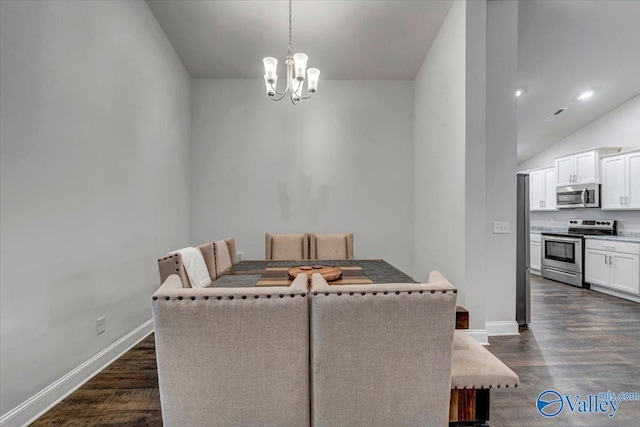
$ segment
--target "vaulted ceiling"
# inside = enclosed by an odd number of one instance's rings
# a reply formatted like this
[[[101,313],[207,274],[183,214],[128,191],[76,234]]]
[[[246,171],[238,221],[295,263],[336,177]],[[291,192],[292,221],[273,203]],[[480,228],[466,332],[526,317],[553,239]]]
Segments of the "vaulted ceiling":
[[[441,26],[451,5],[451,0],[439,1],[309,1],[293,0],[293,51],[306,53],[309,57],[309,66],[320,68],[322,79],[348,80],[414,80]],[[147,0],[148,4],[192,77],[213,78],[261,78],[264,72],[262,58],[272,56],[283,62],[288,46],[288,1],[163,1]]]
[[[518,162],[522,162],[579,129],[640,93],[640,1],[557,1],[538,0],[519,2],[519,84],[526,90],[518,100]],[[587,101],[577,101],[577,97],[583,90],[593,89],[596,93]],[[568,109],[552,121],[543,121],[560,108]],[[594,141],[593,146],[599,145]]]
[[[518,101],[518,162],[524,161],[640,93],[640,0],[528,0],[519,2],[519,85],[526,90]],[[354,0],[316,1],[295,0],[293,4],[293,51],[309,54],[309,66],[321,68],[321,79],[354,80],[414,80],[450,8],[451,1],[358,1]],[[192,77],[211,78],[263,78],[262,57],[273,56],[282,61],[288,47],[288,2],[281,0],[248,1],[242,0],[221,1],[147,0],[148,4]],[[596,94],[588,101],[579,103],[576,99],[580,91],[593,89]],[[568,109],[551,122],[543,120],[560,108]]]

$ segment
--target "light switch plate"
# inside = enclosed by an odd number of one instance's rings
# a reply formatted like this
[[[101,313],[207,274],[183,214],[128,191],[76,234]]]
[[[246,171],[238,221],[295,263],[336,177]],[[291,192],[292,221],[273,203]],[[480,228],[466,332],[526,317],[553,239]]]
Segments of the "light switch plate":
[[[106,321],[104,316],[99,318],[96,321],[96,335],[98,335],[104,333],[106,329]]]
[[[496,234],[509,234],[510,232],[510,223],[507,221],[494,221],[493,224],[493,233]]]

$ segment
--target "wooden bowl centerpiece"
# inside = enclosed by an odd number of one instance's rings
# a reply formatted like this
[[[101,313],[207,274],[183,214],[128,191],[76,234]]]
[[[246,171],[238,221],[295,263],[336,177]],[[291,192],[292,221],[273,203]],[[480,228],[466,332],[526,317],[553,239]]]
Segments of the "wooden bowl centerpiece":
[[[288,274],[290,278],[295,278],[298,274],[303,273],[307,274],[309,281],[313,273],[318,273],[322,275],[324,279],[328,282],[334,281],[340,279],[342,276],[342,271],[339,267],[331,266],[317,265],[312,266],[305,266],[293,267],[288,270]]]

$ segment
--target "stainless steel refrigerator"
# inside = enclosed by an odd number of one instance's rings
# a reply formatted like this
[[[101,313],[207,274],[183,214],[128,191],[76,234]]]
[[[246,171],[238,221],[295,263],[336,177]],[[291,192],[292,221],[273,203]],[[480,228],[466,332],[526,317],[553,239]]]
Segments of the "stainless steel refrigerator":
[[[520,326],[526,326],[530,323],[531,315],[530,290],[530,221],[529,174],[517,174],[517,258],[516,281],[516,320]]]

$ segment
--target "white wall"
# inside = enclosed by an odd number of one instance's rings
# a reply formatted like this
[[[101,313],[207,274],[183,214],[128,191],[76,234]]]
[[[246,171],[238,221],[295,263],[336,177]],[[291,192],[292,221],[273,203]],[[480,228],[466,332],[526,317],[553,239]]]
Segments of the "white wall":
[[[487,51],[486,69],[487,85],[486,113],[487,117],[486,156],[486,249],[485,253],[486,265],[486,321],[489,334],[517,333],[517,325],[515,321],[516,236],[517,193],[516,182],[517,158],[517,110],[515,94],[517,82],[518,24],[518,2],[512,1],[487,1],[486,41]],[[510,234],[493,234],[493,221],[508,221],[510,225]]]
[[[359,258],[383,258],[406,272],[412,270],[412,246],[413,216],[413,81],[321,81],[318,94],[294,107],[290,101],[273,102],[265,95],[263,80],[192,79],[193,141],[192,166],[193,179],[192,242],[197,243],[232,235],[236,237],[238,250],[250,259],[264,258],[264,233],[354,232],[354,255]]]
[[[630,100],[553,145],[537,155],[518,165],[518,170],[525,170],[554,165],[554,158],[571,153],[596,147],[618,146],[624,149],[636,148],[640,147],[640,94]],[[569,209],[553,212],[532,212],[530,218],[532,226],[566,227],[568,219],[573,218],[596,219],[617,219],[619,230],[630,231],[640,231],[640,214],[636,211],[603,211],[599,209]]]
[[[464,306],[469,310],[470,329],[475,330],[475,338],[484,342],[486,338],[486,279],[486,232],[485,227],[486,221],[487,137],[486,89],[487,73],[487,35],[487,2],[483,0],[466,1],[466,58],[465,67],[466,77],[465,112],[466,116],[465,155],[465,281],[461,286]]]
[[[627,148],[640,146],[640,94],[630,100],[597,119],[546,149],[518,165],[519,171],[554,165],[554,158],[575,152],[596,147],[620,147]],[[596,96],[594,98],[591,102],[597,102]]]
[[[119,1],[66,2],[62,1],[1,1],[0,10],[1,230],[1,414],[6,413],[150,319],[150,296],[158,285],[156,258],[188,242],[189,201],[188,186],[190,123],[189,77],[145,2]],[[96,318],[106,315],[106,332],[96,337]]]
[[[476,339],[485,341],[488,333],[516,333],[515,312],[516,131],[516,105],[513,96],[517,75],[517,2],[455,1],[415,81],[414,137],[415,141],[415,196],[414,271],[417,278],[425,280],[431,270],[440,270],[459,290],[458,303],[470,310],[470,326]],[[494,220],[510,221],[512,233],[504,235],[493,234],[492,225]]]
[[[452,6],[414,82],[414,182],[415,190],[414,275],[418,280],[427,280],[431,270],[438,270],[456,286],[460,287],[465,281],[465,196],[465,75],[465,32],[466,2],[455,1]],[[458,298],[464,298],[461,291]]]

